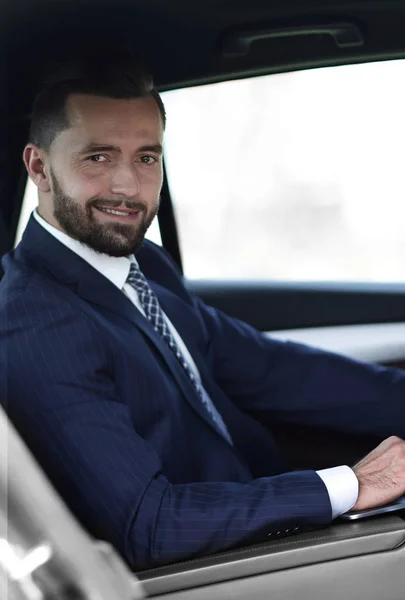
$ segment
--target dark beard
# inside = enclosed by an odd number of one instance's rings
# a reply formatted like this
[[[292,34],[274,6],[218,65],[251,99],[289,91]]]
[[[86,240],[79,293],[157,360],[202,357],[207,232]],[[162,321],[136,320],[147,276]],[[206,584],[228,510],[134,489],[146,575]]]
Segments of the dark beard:
[[[55,174],[51,170],[50,175],[53,185],[54,216],[66,234],[99,253],[117,257],[127,256],[136,253],[142,245],[146,233],[158,211],[159,205],[148,217],[146,204],[139,202],[124,202],[125,206],[139,211],[139,221],[135,224],[113,223],[103,223],[96,220],[93,213],[97,205],[116,207],[116,201],[104,198],[93,199],[87,202],[83,209],[75,200],[64,193],[59,184]]]

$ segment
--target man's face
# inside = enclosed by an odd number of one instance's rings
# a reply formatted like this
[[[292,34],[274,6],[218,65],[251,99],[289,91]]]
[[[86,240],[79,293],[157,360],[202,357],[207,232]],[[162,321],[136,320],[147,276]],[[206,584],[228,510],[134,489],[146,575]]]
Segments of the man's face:
[[[80,94],[69,96],[66,107],[70,127],[59,134],[52,143],[48,157],[48,170],[49,192],[40,194],[39,213],[49,222],[72,237],[100,252],[115,256],[125,256],[137,251],[142,242],[146,232],[158,210],[163,177],[162,162],[163,123],[158,106],[152,97],[129,100],[118,100]]]

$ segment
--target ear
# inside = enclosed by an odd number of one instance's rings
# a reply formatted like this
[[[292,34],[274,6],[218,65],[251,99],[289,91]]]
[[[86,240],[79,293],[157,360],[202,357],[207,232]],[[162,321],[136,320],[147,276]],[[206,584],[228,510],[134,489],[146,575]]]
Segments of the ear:
[[[46,193],[51,191],[50,184],[46,162],[46,153],[34,144],[30,143],[24,148],[23,155],[23,160],[30,178],[41,192]]]

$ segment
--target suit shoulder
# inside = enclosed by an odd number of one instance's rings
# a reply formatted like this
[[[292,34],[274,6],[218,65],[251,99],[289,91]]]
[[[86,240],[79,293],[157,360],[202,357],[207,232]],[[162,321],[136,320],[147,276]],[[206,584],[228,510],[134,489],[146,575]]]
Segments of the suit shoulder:
[[[5,275],[0,283],[0,330],[4,333],[23,331],[27,333],[31,331],[46,328],[49,324],[53,324],[71,319],[80,320],[80,312],[66,296],[62,287],[54,283],[25,265],[15,261],[6,265]]]
[[[34,273],[23,264],[16,260],[13,252],[5,255],[2,259],[2,266],[4,270],[4,274],[0,282],[0,308],[13,297],[24,291],[24,290],[34,275]]]
[[[142,271],[147,278],[152,280],[171,291],[182,297],[188,301],[191,299],[190,294],[185,286],[182,274],[176,263],[165,249],[146,239],[141,248],[136,255],[139,264]]]
[[[165,268],[171,271],[181,278],[182,276],[180,269],[166,249],[149,240],[144,240],[141,248],[137,254],[137,258],[140,262],[145,263],[146,269],[152,264],[158,265],[161,269]]]

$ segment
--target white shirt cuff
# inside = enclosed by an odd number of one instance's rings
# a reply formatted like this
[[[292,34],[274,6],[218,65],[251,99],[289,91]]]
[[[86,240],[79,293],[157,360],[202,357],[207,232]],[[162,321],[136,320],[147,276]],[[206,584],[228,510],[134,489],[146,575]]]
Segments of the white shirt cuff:
[[[347,466],[340,466],[332,468],[316,471],[321,478],[327,488],[332,508],[332,520],[352,509],[358,499],[359,485],[358,480],[352,469]]]

